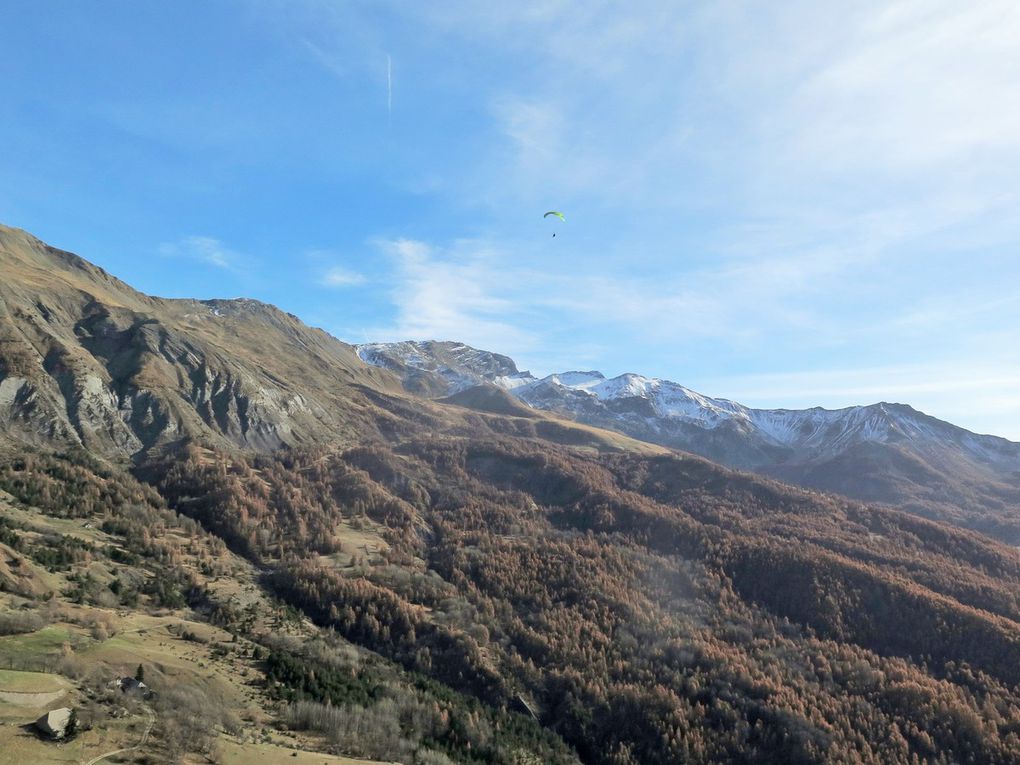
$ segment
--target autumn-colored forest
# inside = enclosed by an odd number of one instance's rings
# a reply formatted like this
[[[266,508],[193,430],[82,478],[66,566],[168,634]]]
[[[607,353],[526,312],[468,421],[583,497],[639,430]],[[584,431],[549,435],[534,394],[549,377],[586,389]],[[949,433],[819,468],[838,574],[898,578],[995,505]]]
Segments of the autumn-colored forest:
[[[278,728],[322,733],[314,749],[413,765],[751,763],[1020,763],[1020,550],[924,517],[955,518],[1008,537],[996,514],[979,525],[964,506],[935,506],[912,494],[911,514],[795,488],[525,408],[490,391],[438,402],[407,395],[389,372],[364,365],[354,349],[270,306],[251,301],[160,300],[134,291],[96,267],[19,232],[5,229],[0,303],[0,375],[11,381],[0,437],[0,499],[8,510],[0,524],[0,585],[19,610],[0,614],[0,631],[15,636],[37,632],[60,601],[107,611],[139,609],[207,621],[236,637],[223,650],[244,657]],[[212,587],[241,573],[253,599],[244,607]],[[995,489],[993,498],[1006,511],[1016,495]],[[32,513],[65,522],[32,525]],[[78,537],[87,524],[104,534]]]
[[[168,503],[265,568],[269,587],[323,626],[496,709],[524,710],[591,763],[759,762],[966,763],[1020,762],[1020,555],[979,535],[897,512],[794,489],[683,456],[590,455],[520,440],[443,438],[330,452],[288,452],[248,459],[191,448],[185,456],[141,471]],[[335,532],[340,525],[379,533],[386,546],[351,550]]]

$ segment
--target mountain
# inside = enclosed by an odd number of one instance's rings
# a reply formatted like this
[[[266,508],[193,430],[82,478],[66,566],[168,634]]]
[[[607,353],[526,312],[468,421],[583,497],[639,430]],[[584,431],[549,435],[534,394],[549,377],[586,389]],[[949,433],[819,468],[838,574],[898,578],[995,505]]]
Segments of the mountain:
[[[249,299],[219,300],[164,299],[143,294],[76,255],[49,246],[22,230],[0,227],[0,438],[29,444],[83,447],[95,454],[138,461],[191,441],[217,448],[267,451],[328,443],[340,444],[391,439],[399,430],[427,426],[436,429],[495,429],[602,446],[647,451],[650,447],[549,415],[510,425],[477,417],[461,408],[438,406],[406,394],[396,376],[360,360],[354,348],[270,305]]]
[[[754,409],[729,400],[709,397],[674,382],[627,373],[610,379],[596,371],[570,371],[539,378],[520,370],[509,357],[474,349],[460,343],[428,341],[357,346],[361,359],[398,374],[409,388],[427,395],[459,395],[476,386],[497,386],[536,409],[556,412],[594,426],[616,430],[638,439],[699,454],[726,465],[754,471],[806,487],[844,494],[858,499],[896,504],[928,517],[938,518],[985,531],[1014,544],[1020,544],[1020,445],[999,437],[979,435],[922,413],[906,405],[885,403],[828,410],[817,407],[804,410]]]
[[[365,405],[357,391],[361,386],[397,390],[390,375],[363,365],[353,348],[275,308],[253,300],[169,300],[144,295],[79,257],[48,246],[23,231],[0,226],[0,391],[0,419],[8,433],[31,442],[77,443],[99,453],[132,455],[191,437],[248,448],[268,448],[329,438],[348,438],[363,419]]]
[[[531,374],[519,372],[513,360],[503,355],[475,349],[463,344],[450,342],[406,342],[365,344],[355,347],[360,358],[372,365],[387,368],[397,373],[409,391],[429,396],[451,395],[488,382],[519,379],[523,382],[535,381]],[[508,382],[500,386],[506,388],[514,387]]]
[[[407,765],[665,765],[669,763],[1020,763],[1020,551],[971,530],[831,494],[808,491],[536,409],[504,386],[458,383],[454,361],[473,356],[491,376],[535,382],[505,359],[450,345],[435,368],[414,371],[425,397],[402,389],[403,372],[367,365],[353,348],[271,307],[251,301],[174,301],[144,296],[80,259],[11,229],[0,232],[3,345],[0,352],[0,690],[0,749],[15,747],[27,763],[53,761],[53,743],[25,736],[20,726],[46,712],[26,708],[54,700],[77,709],[81,732],[61,750],[77,762],[134,748],[130,757],[149,762],[350,762],[346,756]],[[141,673],[156,696],[123,694],[110,681]]]

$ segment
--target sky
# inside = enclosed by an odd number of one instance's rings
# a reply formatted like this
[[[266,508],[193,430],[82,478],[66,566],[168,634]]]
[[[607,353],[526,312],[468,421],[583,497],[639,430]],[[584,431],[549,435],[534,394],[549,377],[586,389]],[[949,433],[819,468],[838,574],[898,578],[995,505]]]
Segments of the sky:
[[[186,0],[170,3],[5,0],[0,12],[0,220],[79,254],[147,293],[171,297],[251,297],[275,304],[349,342],[447,338],[509,355],[536,374],[577,369],[656,376],[753,406],[794,408],[899,401],[970,429],[1020,440],[1020,4],[1013,0],[925,0],[533,2],[512,3],[384,0]],[[542,214],[561,209],[566,222]]]

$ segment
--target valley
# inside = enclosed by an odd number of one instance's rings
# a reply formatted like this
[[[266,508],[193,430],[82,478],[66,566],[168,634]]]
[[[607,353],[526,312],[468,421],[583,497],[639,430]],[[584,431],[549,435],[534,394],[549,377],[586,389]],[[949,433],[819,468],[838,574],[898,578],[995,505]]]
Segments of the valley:
[[[365,361],[398,375],[409,391],[452,401],[478,399],[482,389],[500,389],[533,410],[553,412],[581,423],[619,432],[642,441],[691,452],[736,469],[749,470],[811,489],[838,493],[865,501],[891,504],[923,516],[979,530],[1010,544],[1020,543],[1020,445],[1002,438],[972,433],[901,404],[881,403],[829,411],[819,407],[803,410],[753,409],[729,400],[707,397],[671,381],[626,374],[608,379],[598,371],[554,373],[540,379],[519,370],[511,358],[454,342],[407,342],[359,345],[358,352]]]
[[[0,230],[0,440],[0,737],[26,762],[69,761],[171,762],[320,762],[652,765],[679,762],[1020,763],[1020,551],[978,531],[967,507],[949,524],[935,509],[913,512],[776,480],[533,405],[497,385],[445,388],[431,370],[383,369],[363,362],[356,349],[270,306],[250,301],[171,301],[142,295],[99,269],[13,229]],[[24,726],[57,704],[76,709],[78,732],[65,742],[43,740]],[[125,693],[109,683],[140,674],[153,695]],[[512,362],[485,357],[484,374],[507,372]],[[967,437],[916,416],[930,433]],[[1007,526],[1016,508],[1005,498],[999,516]]]

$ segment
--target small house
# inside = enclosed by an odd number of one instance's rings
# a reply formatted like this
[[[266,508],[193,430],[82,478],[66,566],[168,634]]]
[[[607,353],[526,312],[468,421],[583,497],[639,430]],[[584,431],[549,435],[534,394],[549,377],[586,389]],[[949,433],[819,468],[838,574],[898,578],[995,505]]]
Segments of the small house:
[[[145,693],[147,691],[147,687],[145,683],[133,677],[123,677],[116,681],[116,683],[120,690],[126,693],[133,692]]]
[[[123,677],[114,681],[113,685],[117,687],[124,693],[133,693],[139,695],[146,700],[150,700],[156,697],[156,693],[149,688],[143,681],[140,681],[133,677]]]

